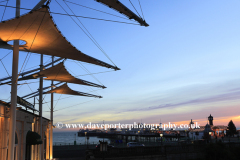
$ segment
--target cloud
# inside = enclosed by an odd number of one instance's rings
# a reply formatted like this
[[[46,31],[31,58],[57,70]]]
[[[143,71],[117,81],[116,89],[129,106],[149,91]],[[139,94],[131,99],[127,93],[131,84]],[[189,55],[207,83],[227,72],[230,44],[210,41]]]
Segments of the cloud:
[[[214,96],[202,98],[194,99],[183,102],[173,104],[173,103],[166,104],[162,104],[157,106],[153,106],[145,108],[136,109],[132,109],[124,111],[121,111],[123,112],[127,112],[144,111],[149,111],[158,109],[167,108],[175,108],[180,107],[186,105],[195,105],[209,103],[219,102],[224,101],[228,101],[240,99],[240,91],[237,91],[233,90],[233,92],[226,93]],[[121,112],[117,112],[120,113],[122,113]]]

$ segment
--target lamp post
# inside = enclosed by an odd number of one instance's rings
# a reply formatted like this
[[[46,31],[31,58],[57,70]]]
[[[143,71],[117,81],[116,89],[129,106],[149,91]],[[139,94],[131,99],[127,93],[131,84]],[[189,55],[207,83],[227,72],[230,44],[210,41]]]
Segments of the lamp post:
[[[163,134],[162,133],[160,134],[161,140],[161,146],[162,144],[162,140]]]
[[[75,135],[75,138],[74,145],[78,144],[75,142],[77,141],[76,138],[76,134],[73,135]]]
[[[209,132],[209,133],[210,143],[211,141],[211,132]]]
[[[139,136],[140,132],[139,130],[138,133],[138,141],[140,141],[140,134]]]
[[[88,148],[89,135],[87,137],[87,150]]]
[[[86,138],[87,132],[83,132],[85,133],[85,146],[86,144]]]

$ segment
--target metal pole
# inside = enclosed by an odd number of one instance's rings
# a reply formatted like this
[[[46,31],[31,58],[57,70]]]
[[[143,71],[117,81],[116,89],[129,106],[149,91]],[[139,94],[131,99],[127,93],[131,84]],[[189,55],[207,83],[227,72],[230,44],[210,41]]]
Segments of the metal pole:
[[[54,96],[53,98],[53,93],[51,93],[51,112],[50,119],[51,123],[50,132],[50,159],[53,159],[53,100]],[[54,81],[51,81],[51,85],[52,85],[51,89],[53,89],[53,87]],[[52,62],[54,61],[54,56],[52,56]],[[52,63],[52,64],[53,67],[54,63]]]
[[[43,93],[42,95],[43,91],[43,77],[41,77],[39,83],[39,134],[41,137],[43,142],[44,140],[42,133],[42,99],[43,99],[42,97]],[[43,158],[43,146],[44,145],[40,144],[39,149],[39,160],[42,160]],[[40,63],[40,71],[44,70],[43,69],[43,54],[41,54]]]
[[[13,160],[14,158],[15,137],[16,119],[16,114],[17,96],[17,86],[18,70],[19,52],[19,40],[14,40],[13,56],[12,67],[12,77],[11,96],[11,101],[10,116],[9,133],[9,137],[8,156],[8,160]],[[14,16],[19,17],[20,15],[20,0],[16,0],[16,15]]]

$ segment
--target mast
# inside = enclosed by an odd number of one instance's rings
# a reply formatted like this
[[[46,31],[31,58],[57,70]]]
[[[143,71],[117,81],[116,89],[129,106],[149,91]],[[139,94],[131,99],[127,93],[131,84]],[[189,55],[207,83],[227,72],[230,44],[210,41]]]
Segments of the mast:
[[[51,121],[50,130],[50,159],[54,158],[53,157],[53,93],[51,93],[51,108],[50,123]],[[54,81],[51,81],[51,91],[53,89]],[[52,56],[52,62],[55,61],[54,60],[54,56]],[[54,64],[53,62],[52,65],[53,67],[54,65]]]
[[[43,98],[42,100],[43,90],[43,77],[40,78],[39,87],[39,133],[41,137],[43,142],[44,142],[44,138],[42,132],[42,102]],[[43,146],[44,145],[40,144],[39,148],[39,152],[38,156],[39,155],[38,159],[41,160],[42,160],[44,156],[43,155]],[[47,0],[41,0],[32,10],[32,11],[37,9],[41,7]],[[44,70],[43,69],[43,54],[41,54],[40,65],[40,71]]]
[[[39,86],[39,135],[41,136],[43,143],[44,141],[44,140],[42,132],[42,99],[43,95],[42,97],[43,93],[43,77],[40,77]],[[39,160],[41,160],[43,157],[43,146],[41,143],[39,146]],[[41,54],[40,63],[40,71],[43,71],[43,54]]]
[[[19,40],[14,40],[13,56],[12,71],[12,76],[11,95],[11,99],[10,116],[9,135],[9,142],[8,151],[9,155],[8,156],[8,160],[13,160],[14,158],[15,137],[16,119],[16,114],[17,96],[17,85],[18,71],[19,53]],[[20,16],[20,0],[16,0],[16,12],[15,16],[18,17]]]

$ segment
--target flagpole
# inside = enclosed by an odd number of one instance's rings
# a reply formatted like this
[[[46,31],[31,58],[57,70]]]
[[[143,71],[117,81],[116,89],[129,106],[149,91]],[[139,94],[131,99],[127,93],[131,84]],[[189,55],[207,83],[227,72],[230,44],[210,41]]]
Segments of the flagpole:
[[[16,115],[17,97],[17,85],[18,71],[19,53],[19,40],[14,40],[13,52],[12,71],[12,76],[11,95],[11,99],[10,116],[9,133],[9,137],[8,156],[8,160],[13,160],[14,158],[15,137],[16,119]],[[19,17],[20,15],[20,0],[16,0],[16,15],[14,16]]]

